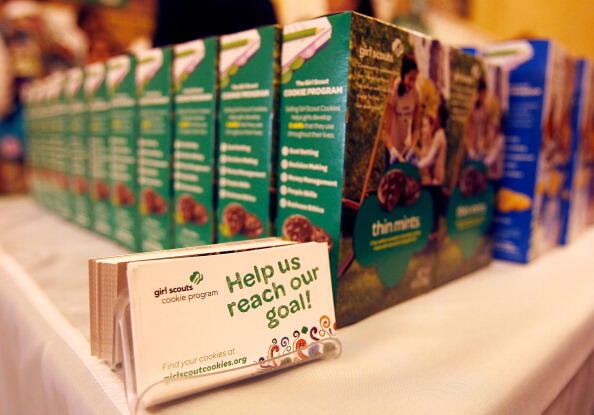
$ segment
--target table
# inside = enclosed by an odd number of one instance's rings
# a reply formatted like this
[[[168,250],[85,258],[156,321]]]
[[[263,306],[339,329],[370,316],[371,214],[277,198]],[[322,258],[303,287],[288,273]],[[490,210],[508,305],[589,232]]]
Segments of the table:
[[[157,414],[249,414],[259,412],[369,414],[591,414],[594,405],[594,233],[592,229],[571,246],[557,249],[527,267],[499,262],[427,294],[384,311],[338,332],[343,344],[343,354],[339,359],[319,362],[212,391],[157,408]],[[4,414],[128,414],[120,376],[89,355],[87,258],[123,254],[124,248],[65,221],[39,207],[26,197],[0,198],[0,324],[3,329],[0,344],[0,412]]]

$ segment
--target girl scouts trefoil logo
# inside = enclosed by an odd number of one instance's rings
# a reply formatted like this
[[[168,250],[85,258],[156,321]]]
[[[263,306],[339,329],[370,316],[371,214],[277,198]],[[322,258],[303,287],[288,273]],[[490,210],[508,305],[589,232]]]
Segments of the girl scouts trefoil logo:
[[[195,271],[190,275],[189,280],[196,285],[198,285],[203,281],[204,277],[204,275],[198,271]]]

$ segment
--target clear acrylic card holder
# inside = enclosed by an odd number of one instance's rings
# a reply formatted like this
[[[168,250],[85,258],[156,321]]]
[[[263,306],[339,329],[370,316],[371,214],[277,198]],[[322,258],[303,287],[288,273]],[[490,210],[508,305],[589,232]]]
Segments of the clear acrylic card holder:
[[[114,370],[118,365],[120,356],[123,370],[125,389],[128,406],[132,414],[145,414],[150,407],[184,397],[255,377],[268,374],[320,359],[338,358],[342,351],[341,342],[335,337],[329,337],[307,344],[292,348],[287,339],[287,345],[282,342],[269,354],[273,356],[245,366],[192,376],[159,381],[142,391],[137,390],[136,384],[134,356],[133,352],[129,297],[127,291],[118,298],[114,319],[114,344],[115,356],[111,366]],[[275,352],[281,353],[276,357]]]

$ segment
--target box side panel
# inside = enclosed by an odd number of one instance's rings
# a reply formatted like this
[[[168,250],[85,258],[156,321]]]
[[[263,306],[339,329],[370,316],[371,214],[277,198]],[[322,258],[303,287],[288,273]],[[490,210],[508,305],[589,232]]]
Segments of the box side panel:
[[[219,114],[219,175],[217,226],[217,241],[222,242],[269,236],[271,231],[270,222],[270,193],[273,173],[272,162],[273,145],[277,144],[273,136],[276,131],[274,124],[277,119],[275,104],[275,90],[278,85],[276,78],[280,75],[276,61],[279,57],[280,27],[264,27],[222,37],[219,67],[219,76],[221,80],[221,98]]]
[[[171,71],[172,55],[170,47],[154,49],[137,56],[136,75],[136,83],[139,102],[139,115],[140,121],[138,145],[138,174],[140,198],[140,220],[141,250],[146,251],[167,249],[171,247],[173,242],[172,233],[173,192],[171,180],[172,176],[172,126]]]
[[[85,90],[89,104],[89,119],[88,140],[90,156],[90,168],[91,176],[90,191],[94,219],[93,224],[93,230],[107,237],[111,237],[112,227],[112,215],[110,197],[111,182],[109,172],[109,138],[110,130],[109,105],[107,97],[106,76],[106,67],[102,64],[87,65],[87,73]]]
[[[278,209],[276,221],[276,233],[286,239],[300,242],[311,241],[327,242],[330,250],[330,262],[335,284],[338,266],[338,255],[340,248],[341,201],[342,197],[345,135],[345,120],[347,105],[350,29],[351,13],[345,13],[285,26],[283,30],[280,118],[279,136]]]
[[[139,194],[138,190],[137,169],[138,110],[136,96],[135,71],[135,60],[133,56],[124,56],[108,63],[108,89],[110,104],[110,138],[109,142],[110,154],[111,200],[113,212],[113,236],[116,241],[135,251],[139,250],[138,207]]]
[[[69,123],[69,129],[71,156],[71,169],[72,179],[70,184],[73,201],[73,220],[78,224],[89,229],[92,227],[92,216],[89,186],[90,186],[89,165],[88,132],[88,105],[85,98],[83,84],[84,86],[84,70],[81,68],[77,68],[69,73],[69,110],[70,114]]]
[[[215,206],[215,195],[214,191],[216,138],[215,129],[217,93],[216,88],[216,71],[218,47],[216,38],[209,38],[176,46],[174,63],[175,111],[174,117],[175,131],[174,148],[175,240],[175,247],[182,247],[207,244],[214,242]]]

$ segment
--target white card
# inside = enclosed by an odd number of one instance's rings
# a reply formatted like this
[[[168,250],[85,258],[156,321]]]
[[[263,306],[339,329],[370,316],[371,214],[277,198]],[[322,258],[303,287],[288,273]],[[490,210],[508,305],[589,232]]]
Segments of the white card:
[[[127,267],[136,385],[136,390],[141,393],[157,382],[164,381],[143,398],[144,402],[153,404],[186,395],[197,390],[198,382],[177,380],[207,373],[214,373],[253,364],[261,360],[279,356],[320,339],[335,336],[335,317],[327,245],[312,242],[234,253],[132,263]]]

